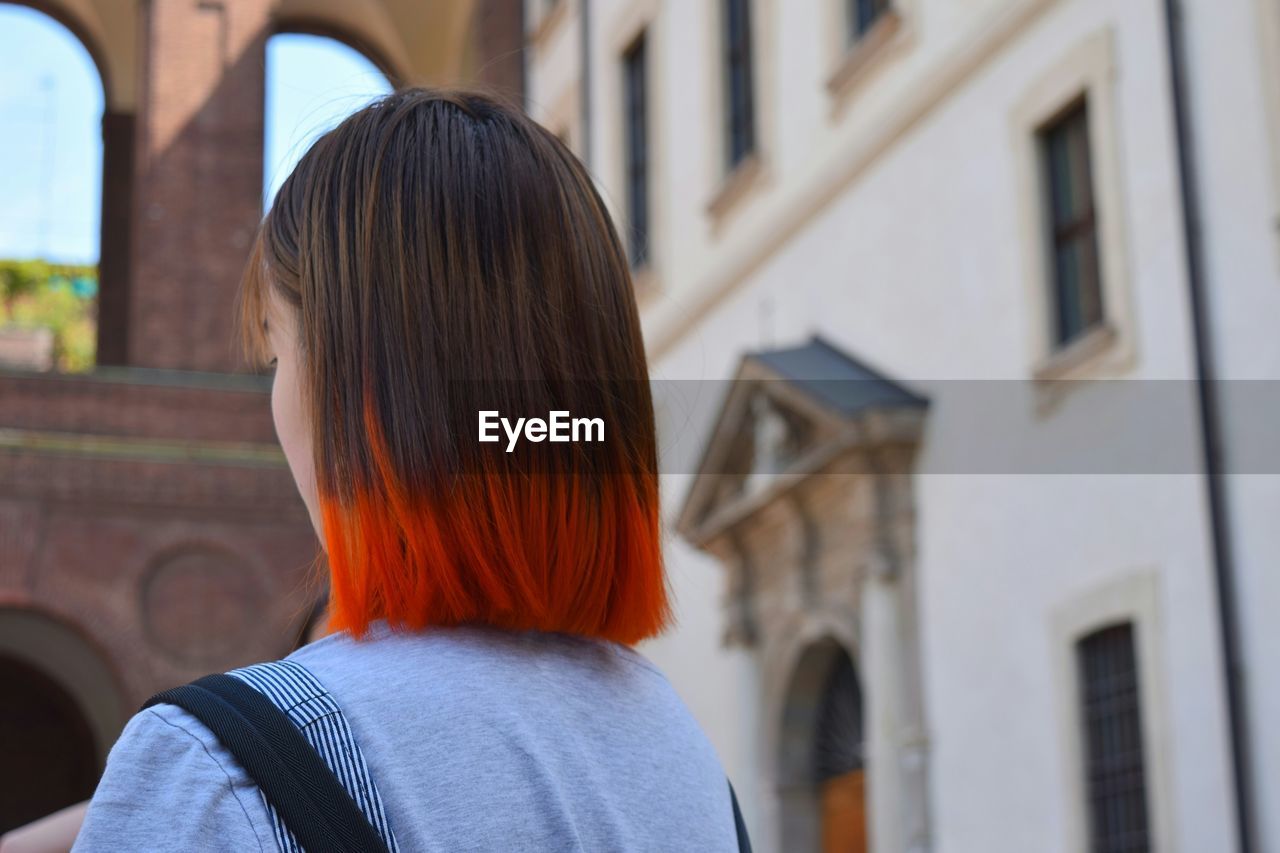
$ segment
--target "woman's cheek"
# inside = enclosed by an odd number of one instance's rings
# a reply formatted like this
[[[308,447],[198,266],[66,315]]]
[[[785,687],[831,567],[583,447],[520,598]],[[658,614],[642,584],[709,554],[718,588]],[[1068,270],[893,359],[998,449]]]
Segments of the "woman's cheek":
[[[309,430],[301,408],[301,403],[296,382],[286,369],[277,373],[272,390],[272,407],[277,436],[285,455],[299,493],[305,504],[317,533],[321,532],[318,523],[316,486]]]

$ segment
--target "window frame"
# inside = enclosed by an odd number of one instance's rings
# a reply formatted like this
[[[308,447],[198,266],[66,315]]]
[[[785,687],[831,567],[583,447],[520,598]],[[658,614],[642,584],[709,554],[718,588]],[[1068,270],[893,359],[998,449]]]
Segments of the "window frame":
[[[606,53],[599,65],[600,79],[597,87],[599,140],[594,148],[598,156],[595,164],[604,192],[604,198],[616,223],[627,223],[619,228],[628,256],[628,262],[637,299],[642,309],[663,289],[662,273],[667,244],[664,228],[668,220],[663,191],[666,159],[662,146],[667,130],[665,111],[668,107],[662,74],[666,47],[661,0],[635,0],[600,21]],[[646,263],[639,267],[631,265],[631,241],[623,231],[630,223],[630,206],[628,196],[627,119],[622,94],[625,86],[624,56],[642,34],[645,41],[647,172],[648,187]]]
[[[844,36],[847,46],[851,47],[864,38],[889,15],[894,13],[894,0],[839,0],[842,4],[844,12]],[[866,2],[873,7],[870,20],[863,23],[860,19],[860,8]]]
[[[1131,623],[1138,674],[1140,728],[1144,753],[1149,839],[1152,850],[1165,851],[1173,849],[1173,813],[1170,743],[1170,722],[1159,574],[1153,567],[1117,574],[1054,608],[1049,627],[1058,722],[1063,786],[1067,793],[1064,849],[1088,851],[1089,834],[1083,714],[1080,699],[1082,694],[1077,650],[1079,642],[1098,631],[1124,623]]]
[[[1277,226],[1275,233],[1280,232],[1280,9],[1273,0],[1255,0],[1257,24],[1256,30],[1263,69],[1262,76],[1267,128],[1270,142],[1271,177],[1272,191],[1271,204]],[[1280,252],[1280,239],[1276,249]]]
[[[1050,301],[1051,345],[1055,351],[1063,349],[1108,320],[1099,248],[1096,182],[1091,141],[1088,134],[1090,107],[1087,95],[1083,95],[1070,103],[1037,130],[1038,140],[1042,214],[1046,227],[1043,238],[1047,255],[1046,279],[1051,291]],[[1089,266],[1080,273],[1090,280],[1077,282],[1091,287],[1097,317],[1082,320],[1079,329],[1067,330],[1064,308],[1066,286],[1058,259],[1059,251],[1081,240],[1088,244]],[[1066,137],[1068,168],[1075,166],[1083,168],[1083,176],[1073,173],[1067,176],[1067,182],[1079,184],[1084,199],[1081,210],[1072,217],[1060,219],[1062,188],[1057,185],[1052,149],[1059,134]],[[1081,314],[1087,310],[1085,295],[1078,294]],[[1083,128],[1084,139],[1081,146],[1079,125]]]
[[[770,160],[776,140],[773,124],[777,82],[774,78],[778,0],[741,0],[749,8],[752,133],[753,146],[735,165],[729,162],[730,141],[728,136],[729,118],[727,107],[730,98],[726,61],[724,0],[716,2],[701,4],[705,48],[710,56],[716,57],[711,74],[703,75],[706,106],[718,118],[707,125],[709,131],[704,136],[706,174],[710,176],[705,209],[712,240],[720,240],[729,225],[752,200],[766,192],[774,180]]]
[[[623,129],[623,163],[628,260],[633,271],[646,270],[650,264],[651,244],[652,177],[650,164],[652,142],[649,117],[651,64],[649,60],[649,29],[646,25],[638,31],[620,55],[621,64]],[[638,82],[633,67],[638,53],[640,66]],[[640,113],[639,141],[635,125],[637,108]],[[637,178],[642,184],[637,198]],[[641,151],[637,152],[637,140]],[[638,179],[637,170],[642,172]],[[635,90],[638,84],[638,96]]]
[[[1086,811],[1086,844],[1091,853],[1111,853],[1111,845],[1098,849],[1100,823],[1105,823],[1109,809],[1099,806],[1099,801],[1109,792],[1111,801],[1130,792],[1116,789],[1116,784],[1125,774],[1136,773],[1140,781],[1141,828],[1147,850],[1153,849],[1151,836],[1149,775],[1142,719],[1143,713],[1141,691],[1143,675],[1138,657],[1136,629],[1132,621],[1125,620],[1102,626],[1079,637],[1074,644],[1077,661],[1078,709],[1081,720],[1081,739]],[[1119,756],[1094,754],[1098,729],[1128,728],[1131,721],[1137,737],[1131,751],[1137,754],[1132,766],[1107,767]],[[1132,665],[1131,679],[1119,685],[1105,682],[1130,673],[1117,669],[1090,678],[1090,671],[1099,669],[1106,656],[1114,658],[1117,651],[1123,651],[1129,658],[1123,663]],[[1114,641],[1124,644],[1114,648],[1103,648]]]
[[[718,0],[719,49],[718,60],[722,82],[720,97],[722,160],[723,174],[730,174],[758,152],[759,144],[758,121],[758,76],[754,30],[760,25],[751,0]],[[744,115],[737,114],[737,93],[734,86],[735,56],[746,69],[739,69],[745,90],[742,107],[745,111]],[[740,38],[735,42],[731,26],[732,18],[731,7],[740,7],[742,17]],[[738,152],[737,143],[740,129],[745,138],[742,150]]]
[[[1138,360],[1125,217],[1126,177],[1120,165],[1114,34],[1109,26],[1078,41],[1033,82],[1011,108],[1009,126],[1016,170],[1017,212],[1026,302],[1031,316],[1026,328],[1029,372],[1037,384],[1037,410],[1045,415],[1070,385],[1052,379],[1117,378],[1131,371]],[[1103,320],[1097,327],[1062,347],[1054,346],[1051,298],[1056,291],[1049,271],[1044,177],[1041,165],[1040,131],[1081,98],[1090,106],[1088,126]]]
[[[866,29],[859,30],[855,23],[855,6],[858,0],[825,0],[823,35],[827,71],[825,85],[830,101],[830,121],[839,122],[859,91],[896,57],[900,57],[915,42],[920,0],[873,0],[884,5]]]

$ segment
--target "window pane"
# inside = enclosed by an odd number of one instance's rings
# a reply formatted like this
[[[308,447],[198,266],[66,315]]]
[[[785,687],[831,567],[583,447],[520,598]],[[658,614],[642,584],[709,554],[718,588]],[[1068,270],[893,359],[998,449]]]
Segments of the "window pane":
[[[881,15],[889,9],[889,0],[847,0],[846,4],[849,40],[855,41],[869,31]]]
[[[1092,208],[1093,197],[1091,183],[1092,179],[1090,166],[1087,115],[1081,108],[1078,113],[1064,125],[1063,129],[1069,160],[1070,193],[1074,201],[1075,206],[1071,212],[1079,217]]]
[[[1087,804],[1089,823],[1089,850],[1093,853],[1146,853],[1150,850],[1137,664],[1132,625],[1127,623],[1090,634],[1077,645],[1083,715]]]
[[[1102,322],[1104,313],[1092,186],[1087,110],[1085,102],[1081,101],[1040,132],[1048,217],[1050,267],[1053,291],[1050,302],[1054,307],[1053,330],[1056,345],[1062,346]]]
[[[722,37],[724,44],[724,92],[726,165],[730,170],[754,149],[754,129],[749,0],[723,0]]]
[[[642,33],[623,56],[624,106],[627,180],[628,242],[631,264],[636,268],[644,266],[648,260],[649,205],[648,200],[649,185],[647,140],[646,35]]]
[[[1058,131],[1049,134],[1047,138],[1052,212],[1055,223],[1070,222],[1078,213],[1078,200],[1075,196],[1076,182],[1073,178],[1071,170],[1072,164],[1065,132]]]
[[[1065,342],[1075,337],[1082,330],[1083,320],[1079,299],[1080,287],[1080,263],[1077,243],[1067,243],[1056,247],[1056,274],[1058,282],[1057,293],[1058,339]]]
[[[1080,267],[1082,272],[1079,293],[1079,308],[1082,322],[1081,332],[1103,321],[1101,283],[1099,277],[1099,260],[1097,254],[1096,234],[1091,227],[1079,240]]]

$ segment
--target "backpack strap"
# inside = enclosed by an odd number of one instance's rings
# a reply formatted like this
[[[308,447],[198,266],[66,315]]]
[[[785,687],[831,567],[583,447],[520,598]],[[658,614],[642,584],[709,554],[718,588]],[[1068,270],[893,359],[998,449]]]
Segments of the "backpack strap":
[[[280,660],[207,676],[189,684],[156,694],[142,708],[161,703],[175,704],[196,716],[218,737],[258,785],[273,822],[278,846],[287,853],[323,853],[353,850],[399,853],[398,847],[366,763],[344,715],[330,694],[306,668],[294,661]],[[739,853],[752,853],[752,847],[732,782],[728,780]]]
[[[292,716],[278,705],[284,693],[273,697],[255,688],[240,670],[236,674],[214,674],[152,696],[142,707],[165,703],[181,706],[207,726],[228,749],[257,784],[274,821],[277,841],[282,850],[324,853],[357,850],[387,853],[397,850],[375,790],[371,785],[353,795],[350,785],[358,779],[353,766],[335,773],[333,762],[335,754],[350,755],[336,743],[328,755],[317,751]],[[382,827],[376,826],[368,815],[375,805]],[[344,718],[341,728],[351,735]],[[362,755],[359,763],[368,779]],[[257,666],[274,667],[282,661]],[[359,752],[352,739],[349,746]]]
[[[231,670],[228,675],[241,679],[263,695],[290,719],[316,753],[323,759],[365,818],[375,829],[390,853],[400,853],[397,843],[388,821],[382,799],[346,717],[332,695],[306,667],[296,661],[284,659]],[[302,853],[303,849],[290,831],[289,825],[268,801],[268,809],[273,819],[278,846],[285,853]]]
[[[738,848],[741,853],[752,853],[752,849],[744,819],[741,812],[734,788],[731,781],[728,782],[731,797],[733,814],[738,843]]]

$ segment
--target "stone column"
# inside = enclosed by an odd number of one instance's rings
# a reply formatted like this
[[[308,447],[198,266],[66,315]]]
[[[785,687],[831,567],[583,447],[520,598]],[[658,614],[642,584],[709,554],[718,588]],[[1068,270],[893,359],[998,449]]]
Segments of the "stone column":
[[[914,518],[909,451],[876,451],[871,458],[876,496],[877,545],[873,555],[863,603],[866,637],[875,670],[872,710],[873,739],[872,782],[874,849],[926,853],[932,848],[928,778],[929,760],[917,601],[918,595],[914,545]]]
[[[128,325],[130,305],[130,257],[133,216],[135,117],[132,112],[121,112],[107,109],[102,120],[103,156],[99,274],[98,317],[96,365],[126,365],[128,357]]]
[[[240,363],[231,338],[234,296],[262,206],[265,44],[270,31],[270,0],[153,0],[143,5],[143,46],[136,148],[136,201],[132,245],[132,281],[128,319],[128,360],[131,365],[211,371],[230,371]]]

